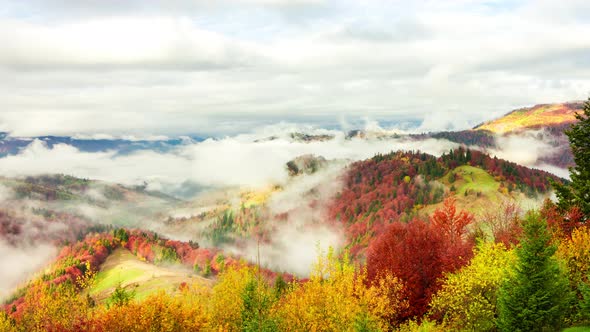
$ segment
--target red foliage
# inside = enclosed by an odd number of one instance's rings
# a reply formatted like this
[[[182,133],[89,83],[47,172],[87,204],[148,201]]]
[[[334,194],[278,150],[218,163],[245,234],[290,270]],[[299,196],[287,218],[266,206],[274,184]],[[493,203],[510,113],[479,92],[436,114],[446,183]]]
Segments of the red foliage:
[[[541,214],[547,221],[549,228],[553,230],[558,236],[570,237],[573,230],[578,227],[584,225],[584,216],[581,210],[576,205],[564,214],[560,212],[556,204],[550,200],[546,199],[541,209]]]
[[[466,211],[457,212],[455,203],[456,201],[454,197],[450,197],[444,200],[443,209],[437,209],[433,214],[430,219],[432,225],[440,230],[443,234],[453,245],[462,240],[462,236],[465,234],[467,226],[474,220],[474,216]]]
[[[388,227],[383,234],[373,241],[368,250],[367,257],[367,266],[369,278],[373,280],[388,272],[392,273],[403,281],[406,295],[409,302],[409,308],[403,313],[402,318],[420,317],[428,311],[428,307],[431,297],[441,286],[440,278],[447,272],[451,272],[467,264],[472,257],[473,247],[473,240],[465,239],[466,228],[474,218],[463,211],[457,214],[453,200],[448,200],[442,209],[436,211],[430,223],[417,219],[413,219],[408,223],[395,222]]]

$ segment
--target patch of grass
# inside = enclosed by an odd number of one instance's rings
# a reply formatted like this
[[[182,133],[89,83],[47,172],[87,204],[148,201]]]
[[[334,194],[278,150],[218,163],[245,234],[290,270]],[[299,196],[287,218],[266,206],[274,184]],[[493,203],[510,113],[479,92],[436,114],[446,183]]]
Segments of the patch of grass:
[[[105,271],[102,271],[97,274],[95,283],[90,291],[90,295],[96,294],[102,292],[106,290],[113,289],[119,284],[125,284],[143,275],[145,271],[135,268],[126,268],[122,265]]]
[[[490,174],[479,168],[466,165],[455,168],[452,172],[457,175],[457,180],[453,183],[456,189],[456,195],[465,195],[465,193],[472,194],[480,193],[489,197],[492,192],[494,197],[500,187],[500,183],[493,178]],[[447,183],[450,173],[444,177]]]
[[[577,327],[571,327],[563,330],[563,332],[590,332],[590,326],[581,326]]]
[[[141,300],[145,298],[149,295],[160,290],[172,293],[178,290],[179,285],[184,282],[188,284],[201,283],[210,284],[209,280],[200,277],[194,274],[192,270],[179,265],[170,268],[166,267],[158,266],[142,261],[125,249],[117,249],[110,255],[102,266],[97,275],[94,283],[88,292],[92,296],[99,302],[105,301],[116,288],[119,285],[128,290],[135,291],[135,300]]]

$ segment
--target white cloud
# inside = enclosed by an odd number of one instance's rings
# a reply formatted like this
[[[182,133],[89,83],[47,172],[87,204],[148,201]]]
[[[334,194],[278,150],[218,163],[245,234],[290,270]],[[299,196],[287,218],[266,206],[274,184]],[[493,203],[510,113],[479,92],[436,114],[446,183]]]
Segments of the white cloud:
[[[164,188],[177,186],[188,180],[203,186],[263,186],[272,183],[284,183],[288,178],[285,165],[289,160],[304,154],[321,155],[328,159],[343,159],[358,160],[371,157],[377,153],[386,153],[397,149],[418,150],[438,155],[456,145],[450,142],[431,139],[423,141],[417,141],[402,139],[358,139],[346,140],[342,132],[332,132],[337,137],[331,141],[305,143],[295,141],[282,137],[274,140],[255,142],[257,138],[267,138],[266,134],[275,133],[276,129],[269,128],[263,130],[264,134],[242,135],[217,140],[209,139],[202,142],[182,146],[168,153],[162,153],[151,151],[140,151],[127,155],[117,155],[116,151],[99,152],[95,153],[82,152],[69,145],[59,144],[49,150],[42,141],[36,140],[19,154],[0,158],[0,172],[5,175],[12,176],[53,173],[64,173],[80,177],[96,179],[127,184],[137,184],[146,181],[156,188]],[[319,129],[318,133],[325,133],[329,131]]]
[[[228,131],[224,119],[240,119],[238,126],[287,118],[313,122],[319,119],[361,118],[368,115],[381,120],[426,119],[427,129],[465,128],[517,107],[538,103],[586,98],[590,90],[589,40],[579,37],[590,34],[585,1],[570,1],[556,5],[550,1],[456,1],[450,2],[420,1],[410,4],[392,1],[302,1],[267,0],[207,2],[202,1],[140,2],[86,2],[76,5],[57,0],[45,2],[9,2],[0,15],[0,128],[22,135],[49,134],[170,134]],[[446,121],[429,121],[432,112],[447,117]]]
[[[39,244],[33,247],[15,247],[0,240],[0,252],[1,256],[0,263],[0,299],[6,298],[14,288],[29,277],[57,254],[56,248],[48,244]]]

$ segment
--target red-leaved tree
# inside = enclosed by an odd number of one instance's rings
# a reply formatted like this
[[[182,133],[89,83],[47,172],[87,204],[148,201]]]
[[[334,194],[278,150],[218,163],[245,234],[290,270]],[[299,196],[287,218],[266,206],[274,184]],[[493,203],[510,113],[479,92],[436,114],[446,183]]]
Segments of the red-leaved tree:
[[[367,267],[370,280],[374,280],[387,273],[391,273],[402,280],[404,284],[404,293],[409,303],[408,309],[402,314],[402,318],[420,317],[428,311],[429,303],[432,296],[441,286],[440,278],[447,272],[452,272],[468,263],[472,256],[474,240],[467,238],[467,227],[473,220],[473,216],[463,211],[457,213],[454,200],[450,199],[446,201],[442,208],[435,212],[430,222],[414,219],[407,223],[397,222],[392,223],[370,246],[367,253]]]

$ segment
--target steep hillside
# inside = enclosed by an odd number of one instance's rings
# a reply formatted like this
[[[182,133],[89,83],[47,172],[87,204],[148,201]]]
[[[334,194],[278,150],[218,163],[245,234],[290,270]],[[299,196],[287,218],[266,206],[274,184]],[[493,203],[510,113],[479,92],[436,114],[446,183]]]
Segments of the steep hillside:
[[[374,237],[379,234],[391,223],[399,220],[406,221],[419,214],[427,214],[433,211],[432,207],[442,202],[443,198],[450,195],[458,198],[458,205],[474,212],[491,203],[498,202],[503,198],[534,197],[539,194],[545,194],[550,188],[549,179],[560,180],[547,172],[531,169],[475,151],[460,148],[437,158],[427,154],[415,152],[396,152],[385,155],[378,155],[370,159],[352,164],[344,176],[344,189],[338,193],[329,209],[330,218],[336,223],[344,227],[348,246],[353,256],[362,255]]]
[[[573,102],[571,103],[545,104],[536,105],[532,107],[519,109],[513,111],[498,119],[484,123],[474,128],[474,130],[480,130],[487,131],[498,134],[503,134],[521,131],[527,129],[536,129],[546,127],[560,126],[576,122],[575,114],[581,110],[583,106],[583,102]]]

